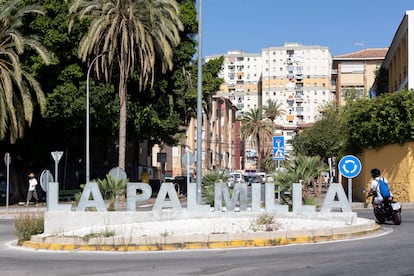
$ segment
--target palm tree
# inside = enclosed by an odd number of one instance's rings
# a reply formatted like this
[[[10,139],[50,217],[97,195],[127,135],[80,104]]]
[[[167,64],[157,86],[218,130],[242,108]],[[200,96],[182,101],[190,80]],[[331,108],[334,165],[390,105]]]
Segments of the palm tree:
[[[95,71],[102,70],[107,80],[110,75],[108,71],[111,64],[116,62],[119,70],[118,90],[120,102],[119,120],[119,168],[125,168],[127,101],[127,85],[128,77],[137,75],[139,80],[139,91],[141,91],[148,85],[152,86],[154,83],[155,69],[159,67],[165,72],[173,67],[172,60],[174,47],[180,42],[179,32],[183,27],[179,17],[179,8],[177,2],[173,0],[74,0],[70,8],[70,13],[79,15],[80,20],[85,19],[91,19],[89,29],[81,41],[78,52],[83,61],[93,58],[102,53],[110,53],[96,63]],[[72,20],[70,27],[74,24]]]
[[[241,119],[241,126],[240,128],[241,138],[246,141],[249,140],[254,148],[256,149],[257,159],[257,171],[260,171],[261,167],[261,156],[262,158],[261,149],[261,142],[271,139],[274,133],[274,127],[273,123],[267,120],[262,119],[262,108],[254,108],[249,111],[244,113]]]
[[[19,0],[13,1],[1,1],[0,4],[0,106],[0,141],[5,138],[7,133],[9,133],[11,143],[15,143],[18,138],[23,138],[25,127],[31,125],[35,106],[39,103],[40,111],[43,111],[45,106],[45,96],[39,84],[34,77],[22,68],[22,63],[20,57],[26,49],[30,49],[35,50],[47,65],[50,60],[48,51],[40,44],[35,36],[24,36],[19,30],[23,25],[22,19],[25,14],[32,13],[42,14],[38,6],[22,6]]]
[[[312,182],[316,178],[321,175],[322,172],[328,169],[319,156],[305,157],[307,156],[298,156],[288,164],[285,166],[286,171],[277,172],[272,176],[275,180],[275,184],[281,193],[283,203],[288,203],[288,200],[284,192],[288,191],[291,192],[293,183],[299,183],[302,181],[303,185],[302,190],[302,200],[305,204],[308,197],[309,197],[308,184]],[[317,196],[316,192],[314,196]]]
[[[283,109],[282,108],[282,103],[278,103],[278,101],[276,100],[268,99],[265,106],[263,106],[264,115],[265,117],[270,119],[273,122],[278,117],[285,114],[287,112]]]

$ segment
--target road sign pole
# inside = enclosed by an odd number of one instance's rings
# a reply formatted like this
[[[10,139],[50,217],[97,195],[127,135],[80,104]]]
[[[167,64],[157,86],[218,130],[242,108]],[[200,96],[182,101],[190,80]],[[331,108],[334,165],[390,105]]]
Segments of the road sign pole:
[[[187,159],[186,157],[187,165],[186,163],[187,167],[186,166],[187,173],[187,188],[188,188],[190,181],[190,170],[189,172],[190,164],[190,154],[187,154]],[[186,188],[185,190],[187,190]]]
[[[347,155],[342,158],[339,163],[338,166],[340,172],[344,177],[348,178],[348,198],[350,205],[352,202],[352,178],[356,177],[360,172],[362,168],[362,166],[360,160],[355,156],[351,155]]]
[[[55,163],[55,181],[58,182],[59,182],[58,179],[58,164],[63,154],[63,151],[53,151],[55,152],[51,152],[52,158],[54,159]]]
[[[10,154],[8,153],[7,152],[5,156],[6,170],[6,211],[8,214],[9,199],[10,181],[9,177],[10,177],[9,171],[10,161]]]
[[[348,199],[350,204],[352,204],[352,178],[348,178]]]

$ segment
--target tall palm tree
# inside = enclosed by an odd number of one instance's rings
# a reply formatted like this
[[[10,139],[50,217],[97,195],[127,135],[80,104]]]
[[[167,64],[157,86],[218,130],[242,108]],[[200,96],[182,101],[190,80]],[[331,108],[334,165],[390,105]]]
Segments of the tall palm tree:
[[[50,62],[50,57],[48,51],[40,44],[35,36],[25,36],[19,31],[23,24],[22,19],[26,13],[42,13],[38,6],[22,6],[18,0],[12,1],[1,1],[0,4],[0,140],[2,140],[9,134],[11,143],[15,143],[18,138],[23,138],[25,126],[30,126],[33,118],[34,108],[38,103],[42,112],[45,106],[45,96],[39,84],[34,77],[22,68],[20,57],[28,48],[36,51],[46,64]]]
[[[262,108],[254,108],[249,111],[244,113],[241,119],[241,126],[240,128],[241,138],[245,140],[245,141],[249,140],[252,145],[256,150],[257,158],[257,171],[260,171],[261,167],[261,159],[262,155],[261,148],[261,142],[271,139],[274,133],[274,127],[273,123],[267,120],[263,120],[262,115]]]
[[[286,112],[282,107],[283,105],[276,100],[268,99],[263,107],[264,116],[267,118],[268,118],[273,122],[278,117],[285,114]]]
[[[84,62],[100,54],[108,51],[110,53],[96,63],[95,69],[98,73],[101,69],[108,81],[110,65],[116,61],[119,71],[118,90],[120,102],[119,120],[119,167],[125,168],[126,134],[127,108],[127,85],[128,77],[138,74],[139,82],[139,90],[141,91],[148,85],[152,86],[154,82],[155,68],[159,67],[164,72],[172,68],[173,49],[180,41],[179,32],[183,27],[179,17],[179,8],[177,2],[173,0],[74,0],[70,8],[70,13],[79,14],[79,19],[91,19],[89,29],[81,41],[78,53]],[[70,27],[74,24],[72,20]]]

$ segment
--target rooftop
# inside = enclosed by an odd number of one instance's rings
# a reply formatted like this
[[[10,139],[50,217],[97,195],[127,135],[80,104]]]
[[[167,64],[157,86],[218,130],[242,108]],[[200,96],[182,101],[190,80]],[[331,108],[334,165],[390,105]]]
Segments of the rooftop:
[[[335,56],[334,59],[380,59],[384,59],[387,53],[388,49],[389,48],[368,48],[362,50],[350,53]]]

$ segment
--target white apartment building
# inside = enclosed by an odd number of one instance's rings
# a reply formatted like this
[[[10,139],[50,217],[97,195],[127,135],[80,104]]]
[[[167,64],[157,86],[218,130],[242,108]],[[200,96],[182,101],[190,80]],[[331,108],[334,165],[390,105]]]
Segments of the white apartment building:
[[[334,96],[331,92],[331,79],[332,57],[328,47],[316,46],[306,46],[295,43],[287,43],[282,47],[273,47],[262,49],[263,71],[262,69],[263,85],[263,106],[268,99],[276,100],[283,105],[286,115],[276,119],[276,123],[283,126],[296,126],[302,124],[312,123],[320,118],[320,107],[334,100]]]
[[[262,72],[262,55],[258,53],[247,53],[240,51],[230,51],[224,55],[224,60],[222,70],[218,77],[225,79],[225,83],[220,87],[220,91],[216,92],[218,96],[224,96],[230,99],[230,100],[238,109],[237,116],[240,116],[243,112],[259,105],[260,84]],[[206,61],[222,56],[220,55],[206,57]]]
[[[333,100],[334,96],[331,92],[331,79],[332,57],[328,47],[318,46],[307,46],[296,43],[287,43],[283,46],[264,48],[261,54],[251,53],[245,53],[241,51],[230,51],[225,55],[223,69],[219,76],[225,80],[217,95],[228,97],[238,108],[239,114],[252,108],[265,104],[268,99],[276,100],[283,105],[287,115],[277,119],[276,124],[287,126],[315,122],[320,116],[319,107]],[[220,56],[219,55],[206,57],[207,61]]]
[[[278,118],[274,122],[281,127],[276,134],[285,136],[285,140],[289,141],[297,131],[319,119],[321,115],[320,108],[326,104],[334,100],[335,96],[331,84],[332,57],[328,47],[320,46],[308,46],[297,43],[285,43],[284,46],[264,48],[260,54],[250,54],[239,51],[231,51],[226,54],[221,75],[225,81],[217,95],[228,97],[238,108],[237,116],[255,107],[265,105],[268,99],[277,100],[286,114]],[[287,155],[292,150],[291,145],[287,143],[285,148]],[[219,56],[209,56],[208,60]]]

